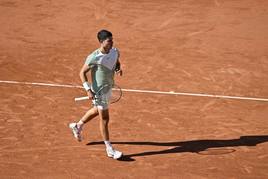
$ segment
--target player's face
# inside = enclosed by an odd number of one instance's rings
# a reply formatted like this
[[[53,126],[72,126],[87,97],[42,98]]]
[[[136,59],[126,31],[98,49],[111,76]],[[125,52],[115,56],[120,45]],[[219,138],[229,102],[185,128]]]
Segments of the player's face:
[[[102,42],[103,47],[107,50],[110,50],[113,46],[113,39],[114,38],[110,37],[108,38]]]

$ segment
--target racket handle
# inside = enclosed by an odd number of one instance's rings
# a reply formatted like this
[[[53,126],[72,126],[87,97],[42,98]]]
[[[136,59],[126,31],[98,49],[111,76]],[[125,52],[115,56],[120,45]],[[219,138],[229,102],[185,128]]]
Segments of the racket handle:
[[[90,98],[87,96],[83,96],[85,97],[79,97],[75,98],[75,101],[88,100]]]

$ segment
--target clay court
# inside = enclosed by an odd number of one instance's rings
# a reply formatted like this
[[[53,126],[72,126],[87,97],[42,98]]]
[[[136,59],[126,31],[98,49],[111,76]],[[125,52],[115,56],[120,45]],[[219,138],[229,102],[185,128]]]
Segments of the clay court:
[[[30,1],[8,0],[0,0],[0,66],[0,97],[1,101],[0,120],[0,178],[53,178],[57,179],[100,178],[123,179],[132,178],[175,179],[228,179],[232,178],[245,179],[268,179],[268,9],[268,0],[138,0],[132,1],[124,0],[112,1],[98,0],[83,1],[59,0],[55,1],[47,0]],[[107,29],[113,32],[114,44],[121,51],[121,61],[124,73],[123,77],[116,77],[116,82],[124,90],[122,99],[110,107],[110,137],[114,146],[125,153],[121,160],[114,160],[107,157],[99,130],[98,117],[86,125],[83,132],[84,140],[79,143],[73,137],[68,126],[70,122],[79,120],[91,105],[90,101],[75,102],[73,98],[86,95],[79,78],[79,72],[87,55],[100,46],[95,35],[101,29]],[[138,92],[126,90],[142,90]]]

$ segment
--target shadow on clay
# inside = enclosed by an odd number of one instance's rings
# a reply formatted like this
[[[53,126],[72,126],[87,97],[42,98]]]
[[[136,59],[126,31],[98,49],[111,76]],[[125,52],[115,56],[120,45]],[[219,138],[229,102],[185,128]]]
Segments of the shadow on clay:
[[[261,143],[268,142],[268,135],[254,135],[250,136],[241,136],[241,137],[237,139],[219,140],[194,140],[190,141],[168,142],[152,142],[148,141],[134,142],[112,142],[112,144],[135,145],[141,145],[160,146],[164,146],[168,147],[168,149],[156,151],[146,151],[138,153],[128,154],[124,155],[120,160],[121,161],[135,161],[134,157],[146,156],[157,155],[177,153],[190,152],[192,153],[203,154],[202,151],[209,151],[209,149],[216,149],[210,154],[206,154],[209,155],[215,155],[231,153],[237,151],[234,149],[226,149],[226,147],[252,146],[256,146]],[[91,142],[86,145],[102,145],[103,143],[102,141],[98,141],[96,142]],[[219,152],[214,152],[218,150]],[[220,151],[220,149],[224,149],[222,150]]]

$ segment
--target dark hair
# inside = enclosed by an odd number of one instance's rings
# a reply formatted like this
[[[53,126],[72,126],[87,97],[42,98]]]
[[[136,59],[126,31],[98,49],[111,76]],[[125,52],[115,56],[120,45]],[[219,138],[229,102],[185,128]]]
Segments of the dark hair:
[[[99,41],[99,42],[103,42],[105,40],[110,37],[112,37],[112,33],[110,31],[104,30],[102,30],[98,32],[97,37]]]

